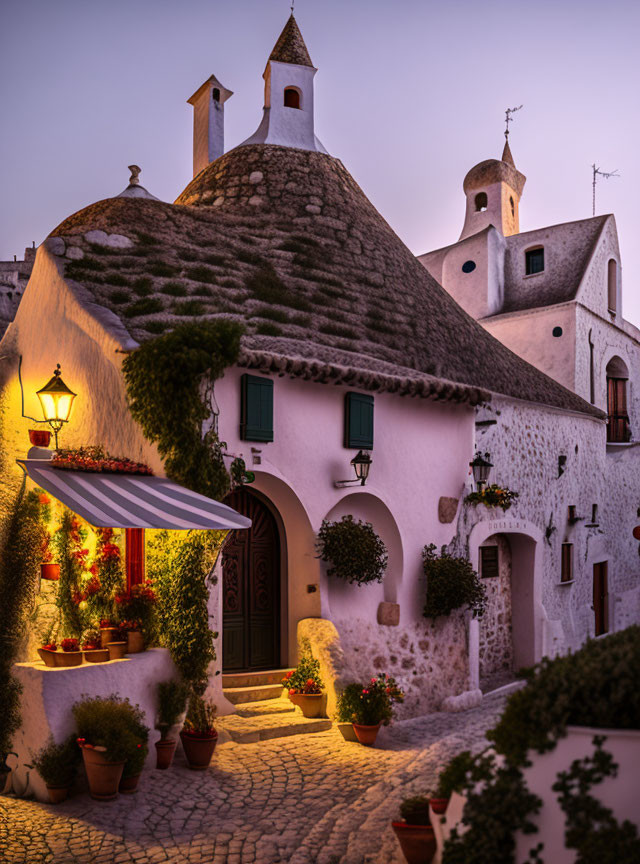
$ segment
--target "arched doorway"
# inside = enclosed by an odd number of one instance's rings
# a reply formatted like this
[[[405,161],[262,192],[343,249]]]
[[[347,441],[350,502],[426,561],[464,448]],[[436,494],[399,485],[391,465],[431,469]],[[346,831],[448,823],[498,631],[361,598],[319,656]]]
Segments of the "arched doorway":
[[[223,672],[279,668],[280,662],[280,543],[277,522],[272,512],[262,500],[247,489],[238,489],[225,498],[225,503],[252,520],[252,527],[246,531],[237,531],[224,549],[222,563],[223,629],[222,652]]]

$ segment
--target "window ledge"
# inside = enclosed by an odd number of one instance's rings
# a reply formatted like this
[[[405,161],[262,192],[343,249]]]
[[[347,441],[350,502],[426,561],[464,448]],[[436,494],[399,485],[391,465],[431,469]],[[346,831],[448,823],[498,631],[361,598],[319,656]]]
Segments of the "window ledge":
[[[575,580],[571,579],[572,580],[562,581],[555,584],[559,587],[562,587],[574,584]]]
[[[640,441],[632,441],[628,442],[606,442],[606,449],[608,453],[611,452],[611,453],[631,448],[640,446]]]
[[[539,272],[530,274],[526,274],[522,277],[525,279],[530,279],[535,277],[544,275],[546,271],[545,272],[544,270]]]

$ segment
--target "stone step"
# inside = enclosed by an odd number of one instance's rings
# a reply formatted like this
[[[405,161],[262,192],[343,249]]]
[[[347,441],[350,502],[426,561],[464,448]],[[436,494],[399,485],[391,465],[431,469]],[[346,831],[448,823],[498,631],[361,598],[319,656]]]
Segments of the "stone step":
[[[268,670],[256,672],[223,673],[222,678],[222,685],[224,689],[229,688],[251,687],[272,684],[279,684],[288,672],[293,670],[285,668],[283,669]]]
[[[332,720],[322,718],[306,719],[298,712],[290,714],[265,715],[256,717],[242,717],[237,714],[226,715],[216,721],[216,728],[226,731],[234,742],[246,744],[301,734],[309,734],[328,730],[332,728]]]
[[[283,714],[290,714],[295,712],[295,707],[288,698],[283,698],[279,699],[272,699],[253,702],[241,703],[236,703],[236,715],[243,717],[256,717],[268,715]]]
[[[281,684],[268,684],[259,686],[229,687],[223,687],[223,693],[226,698],[234,704],[254,702],[281,698],[283,689]]]

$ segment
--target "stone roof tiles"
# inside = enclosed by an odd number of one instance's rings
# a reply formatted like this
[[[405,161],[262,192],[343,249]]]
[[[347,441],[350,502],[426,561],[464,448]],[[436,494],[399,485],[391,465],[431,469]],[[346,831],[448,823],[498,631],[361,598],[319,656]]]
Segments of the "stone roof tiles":
[[[274,61],[312,67],[313,65],[305,43],[299,28],[293,14],[291,14],[276,43],[269,58],[270,61]]]
[[[354,386],[477,403],[487,391],[601,417],[601,412],[509,351],[461,309],[405,247],[338,160],[326,154],[268,145],[245,145],[226,153],[195,177],[174,204],[120,197],[101,201],[67,218],[52,234],[64,240],[65,276],[83,284],[97,302],[115,312],[134,339],[142,341],[190,317],[230,317],[245,323],[243,349],[248,362],[266,365],[284,363],[284,372],[305,378],[352,381]],[[87,242],[87,233],[96,230],[133,239],[131,248],[112,249]]]

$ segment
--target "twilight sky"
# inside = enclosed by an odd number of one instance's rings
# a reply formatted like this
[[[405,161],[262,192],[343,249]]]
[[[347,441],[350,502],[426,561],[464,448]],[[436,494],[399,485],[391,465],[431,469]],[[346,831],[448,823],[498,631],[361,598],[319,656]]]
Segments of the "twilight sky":
[[[521,231],[591,216],[591,162],[622,176],[599,184],[596,213],[615,212],[621,243],[625,317],[640,326],[640,258],[638,254],[640,182],[640,2],[636,0],[527,0],[386,0],[296,0],[296,16],[316,68],[316,132],[331,154],[340,158],[390,225],[416,254],[456,241],[464,216],[463,176],[474,163],[502,154],[504,109],[525,103],[514,122],[510,141],[516,164],[528,178],[520,210]],[[0,15],[2,46],[0,57],[3,133],[0,139],[0,260],[22,257],[24,246],[40,242],[67,215],[126,187],[130,162],[142,166],[141,182],[157,197],[172,202],[191,178],[192,109],[185,101],[212,72],[235,94],[226,105],[226,146],[228,150],[253,133],[261,118],[264,65],[289,13],[290,0],[108,0],[2,0]]]

